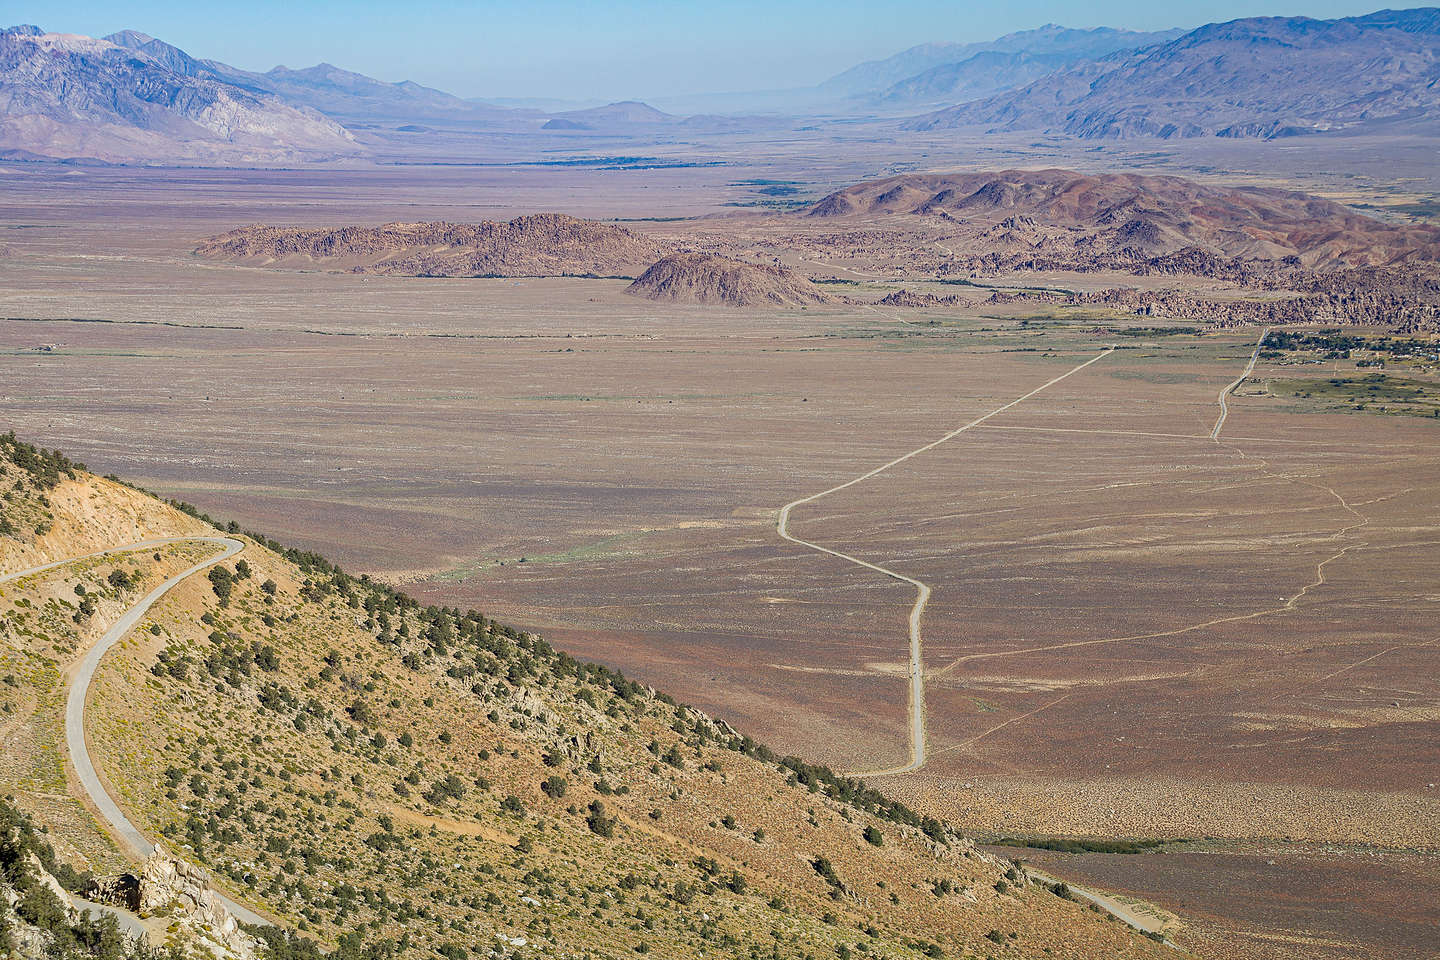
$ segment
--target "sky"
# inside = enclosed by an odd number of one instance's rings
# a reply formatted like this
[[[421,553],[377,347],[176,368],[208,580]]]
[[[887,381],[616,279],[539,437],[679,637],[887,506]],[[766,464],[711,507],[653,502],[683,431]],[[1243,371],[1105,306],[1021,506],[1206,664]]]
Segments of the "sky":
[[[1341,0],[1306,0],[1305,6],[1252,0],[1145,2],[1141,0],[1094,0],[1084,4],[1054,0],[1009,0],[1005,3],[959,3],[936,0],[727,0],[660,2],[656,0],[531,0],[524,2],[413,0],[249,0],[245,3],[142,0],[2,0],[0,18],[5,24],[32,23],[51,31],[101,36],[127,28],[150,34],[199,56],[258,71],[282,64],[296,69],[323,61],[390,81],[411,80],[467,97],[550,97],[587,100],[682,96],[700,93],[784,89],[812,85],[858,62],[882,57],[928,41],[978,41],[1052,22],[1074,27],[1109,26],[1153,30],[1259,15],[1301,15],[1326,18],[1366,13],[1378,6]]]

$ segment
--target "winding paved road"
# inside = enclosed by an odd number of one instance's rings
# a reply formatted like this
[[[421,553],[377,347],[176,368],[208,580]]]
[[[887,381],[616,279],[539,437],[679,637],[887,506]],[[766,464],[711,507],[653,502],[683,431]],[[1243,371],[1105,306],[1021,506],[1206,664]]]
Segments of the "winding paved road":
[[[208,543],[223,547],[221,553],[196,563],[159,584],[115,622],[86,654],[70,678],[66,701],[65,730],[67,749],[82,789],[126,848],[143,860],[155,847],[126,816],[101,782],[89,754],[85,736],[84,713],[88,692],[99,664],[106,653],[132,630],[153,604],[186,578],[240,553],[245,543],[232,538],[218,537],[173,537],[144,540],[1,575],[0,583],[10,582],[87,559],[143,550],[174,543]],[[269,921],[216,890],[216,896],[238,921],[251,924],[269,925]]]
[[[889,568],[792,535],[789,530],[791,514],[795,508],[856,485],[936,447],[1033,397],[1112,353],[1116,347],[1112,345],[1097,355],[1015,399],[1010,401],[930,442],[850,480],[817,493],[793,501],[783,506],[778,515],[776,529],[782,539],[843,560],[913,586],[917,594],[909,616],[909,758],[906,764],[880,770],[857,772],[850,775],[869,777],[914,772],[922,768],[926,760],[926,747],[921,619],[931,594],[931,587],[922,581]]]

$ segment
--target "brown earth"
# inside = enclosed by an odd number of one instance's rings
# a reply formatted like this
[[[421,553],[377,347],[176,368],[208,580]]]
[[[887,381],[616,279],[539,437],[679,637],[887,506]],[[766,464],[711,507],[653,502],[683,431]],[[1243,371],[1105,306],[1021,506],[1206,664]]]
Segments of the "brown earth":
[[[69,179],[10,175],[7,199],[16,259],[0,285],[9,316],[102,318],[112,323],[4,321],[0,414],[36,439],[206,507],[337,555],[349,568],[409,579],[433,603],[473,603],[701,704],[782,746],[860,767],[904,758],[903,591],[780,548],[772,522],[777,505],[856,475],[1030,389],[1136,323],[1125,306],[984,303],[996,289],[1171,289],[1217,301],[1250,294],[1233,283],[1183,274],[1023,272],[939,285],[947,222],[920,217],[831,220],[752,216],[636,226],[666,243],[682,232],[704,244],[852,280],[839,289],[878,299],[898,287],[962,299],[901,323],[853,305],[719,311],[629,298],[614,280],[450,281],[240,269],[187,256],[194,242],[239,218],[326,223],[445,218],[498,192],[539,210],[583,179],[449,170],[401,181],[355,174],[333,189],[298,174],[241,176],[223,192],[183,174],[97,173],[83,196]],[[1243,369],[1258,330],[1189,335],[1149,319],[1111,358],[885,479],[796,518],[797,530],[914,572],[937,587],[925,620],[933,770],[884,787],[983,829],[1179,836],[1212,823],[1230,835],[1341,838],[1365,851],[1440,835],[1433,788],[1435,704],[1433,422],[1241,391],[1220,445],[1209,440],[1218,391]],[[1303,356],[1260,363],[1256,376],[1352,376],[1356,362]],[[732,197],[707,171],[659,172],[672,213],[686,182]],[[1266,897],[1302,896],[1302,876],[1278,875]],[[1231,916],[1261,935],[1272,920],[1234,903]],[[1434,362],[1405,360],[1405,375],[1435,383]],[[1333,921],[1362,936],[1363,916],[1339,912]],[[615,204],[644,209],[639,180]],[[282,199],[301,184],[314,209]]]
[[[657,301],[699,304],[716,304],[737,307],[770,306],[799,306],[834,303],[840,300],[820,290],[806,278],[783,267],[753,264],[705,253],[680,253],[663,257],[625,289],[627,294]]]
[[[1356,957],[1384,957],[1393,960],[1431,960],[1435,954],[1435,904],[1440,901],[1440,859],[1433,852],[1292,844],[1221,844],[1203,842],[1172,845],[1142,854],[1075,854],[1004,846],[986,847],[989,852],[1014,858],[1082,884],[1104,888],[1123,898],[1135,897],[1185,918],[1172,937],[1208,960],[1349,960]]]

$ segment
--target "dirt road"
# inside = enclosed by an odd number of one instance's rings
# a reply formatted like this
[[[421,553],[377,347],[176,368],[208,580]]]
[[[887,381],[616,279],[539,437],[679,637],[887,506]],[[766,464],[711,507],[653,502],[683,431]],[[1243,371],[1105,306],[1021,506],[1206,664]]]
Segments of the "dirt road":
[[[854,772],[850,775],[871,777],[913,772],[923,768],[926,758],[926,743],[924,701],[924,675],[921,621],[932,591],[927,583],[892,569],[792,535],[789,529],[793,509],[861,483],[938,446],[1031,398],[1109,355],[1116,348],[1112,345],[1100,353],[1021,396],[1004,404],[932,441],[848,481],[786,504],[779,511],[776,528],[782,539],[821,553],[826,554],[913,586],[917,592],[909,617],[909,759],[905,764],[880,770]]]
[[[1222,429],[1228,416],[1228,396],[1244,382],[1252,374],[1257,362],[1259,353],[1270,331],[1268,327],[1263,329],[1246,366],[1240,377],[1223,388],[1217,398],[1220,409],[1219,414],[1210,435],[1210,439],[1218,441]]]

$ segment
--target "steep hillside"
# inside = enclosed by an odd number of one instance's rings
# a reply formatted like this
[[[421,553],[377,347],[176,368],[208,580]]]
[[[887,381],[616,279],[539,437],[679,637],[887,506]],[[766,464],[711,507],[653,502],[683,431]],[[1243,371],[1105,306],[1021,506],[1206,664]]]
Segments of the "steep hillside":
[[[1409,122],[1440,120],[1440,9],[1426,8],[1323,21],[1300,17],[1253,18],[1206,25],[1169,42],[1128,55],[1113,55],[1100,63],[1087,62],[1006,94],[945,109],[906,123],[911,130],[973,126],[1055,130],[1081,137],[1277,137],[1326,131],[1389,118],[1404,118]]]
[[[1185,255],[1198,265],[1207,258],[1278,261],[1293,257],[1306,267],[1363,266],[1440,260],[1440,230],[1427,226],[1395,225],[1364,216],[1323,198],[1277,189],[1204,185],[1175,177],[1121,174],[1085,175],[1063,170],[1011,171],[958,174],[907,175],[859,184],[828,196],[809,211],[810,218],[912,216],[933,219],[947,224],[946,246],[960,257],[1086,267],[1131,265],[1157,257]]]
[[[315,112],[287,105],[275,97],[216,80],[179,73],[148,54],[87,37],[44,33],[31,26],[0,31],[0,149],[57,157],[86,157],[109,161],[267,162],[352,156],[360,152],[350,135],[340,126]]]
[[[663,252],[657,244],[624,228],[557,214],[536,214],[503,223],[487,221],[472,225],[439,222],[386,224],[382,226],[297,229],[262,226],[245,227],[208,240],[195,251],[199,256],[255,265],[296,266],[323,266],[363,273],[403,276],[460,277],[503,276],[634,276]]]
[[[984,53],[1010,54],[1050,60],[1058,65],[1102,57],[1118,50],[1135,50],[1172,39],[1184,31],[1139,32],[1105,27],[1078,29],[1049,24],[1036,29],[1015,32],[990,41],[968,43],[934,42],[918,45],[884,59],[859,64],[825,81],[819,89],[848,96],[874,95],[932,71],[964,63]]]
[[[1073,63],[1073,58],[1059,54],[1033,54],[1024,51],[1016,52],[987,51],[956,63],[946,63],[900,81],[879,94],[880,101],[887,104],[919,104],[975,100],[1024,85],[1051,74]]]
[[[236,898],[290,929],[340,946],[343,958],[504,956],[870,956],[1160,957],[1169,951],[983,853],[949,826],[920,817],[858,783],[771,752],[723,724],[617,673],[571,659],[536,637],[468,611],[429,607],[321,559],[231,530],[244,552],[164,593],[103,663],[86,712],[91,754],[131,822],[213,874]],[[0,700],[6,740],[31,761],[0,768],[4,788],[47,829],[59,857],[78,869],[114,867],[119,859],[79,803],[57,801],[67,788],[52,735],[63,668],[170,569],[214,554],[213,544],[188,541],[80,561],[0,586]],[[87,501],[102,510],[122,488],[72,467],[42,478],[53,459],[12,443],[0,451],[0,482],[20,492],[2,501],[7,518],[18,503]],[[25,544],[34,534],[15,523],[4,537]],[[56,510],[52,523],[62,533],[72,520]]]
[[[797,306],[841,302],[825,293],[804,277],[782,267],[752,264],[709,253],[682,253],[668,256],[655,263],[628,287],[625,293],[653,300],[731,306]]]

